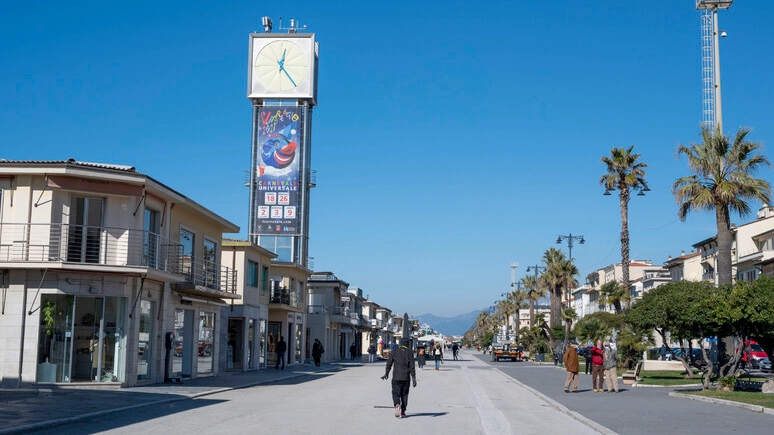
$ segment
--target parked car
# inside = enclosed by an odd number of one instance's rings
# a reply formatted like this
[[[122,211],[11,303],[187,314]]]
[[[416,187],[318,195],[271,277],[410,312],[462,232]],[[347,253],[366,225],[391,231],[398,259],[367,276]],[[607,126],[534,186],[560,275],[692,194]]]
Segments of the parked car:
[[[759,360],[758,363],[759,369],[763,372],[772,372],[772,365],[770,359],[766,358]]]

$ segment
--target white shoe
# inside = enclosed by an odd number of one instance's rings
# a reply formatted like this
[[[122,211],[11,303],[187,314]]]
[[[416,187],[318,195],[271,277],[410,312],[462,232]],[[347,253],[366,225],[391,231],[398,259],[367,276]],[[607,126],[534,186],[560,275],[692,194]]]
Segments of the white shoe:
[[[400,404],[396,404],[394,408],[394,415],[396,418],[400,418],[401,416]]]

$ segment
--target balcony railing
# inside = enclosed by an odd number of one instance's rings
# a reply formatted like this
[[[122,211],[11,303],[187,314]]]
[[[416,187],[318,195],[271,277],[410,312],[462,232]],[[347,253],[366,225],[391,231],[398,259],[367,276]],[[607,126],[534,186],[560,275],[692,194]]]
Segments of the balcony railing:
[[[275,303],[287,305],[294,307],[298,307],[299,303],[298,298],[295,292],[291,292],[289,289],[283,288],[275,288],[271,290],[270,297],[270,303]]]
[[[4,223],[0,225],[0,262],[12,262],[64,263],[127,267],[147,267],[179,275],[187,282],[230,293],[236,293],[236,272],[213,261],[183,255],[183,246],[178,242],[163,237],[155,233],[134,229],[63,224],[25,224]]]

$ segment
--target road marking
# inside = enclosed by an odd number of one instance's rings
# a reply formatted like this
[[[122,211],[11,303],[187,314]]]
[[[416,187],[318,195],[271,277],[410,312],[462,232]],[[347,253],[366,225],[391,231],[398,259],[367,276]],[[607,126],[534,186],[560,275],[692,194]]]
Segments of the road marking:
[[[484,433],[494,435],[496,434],[511,433],[511,429],[510,424],[500,410],[496,408],[485,393],[477,383],[472,381],[470,372],[466,366],[462,366],[462,372],[469,388],[470,388],[477,403],[476,410],[479,415]]]

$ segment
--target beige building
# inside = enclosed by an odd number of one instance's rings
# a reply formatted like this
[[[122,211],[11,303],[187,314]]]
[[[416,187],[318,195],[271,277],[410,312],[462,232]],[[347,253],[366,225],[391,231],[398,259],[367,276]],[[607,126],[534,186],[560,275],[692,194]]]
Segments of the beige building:
[[[177,378],[215,375],[221,369],[216,359],[223,346],[218,325],[221,308],[237,298],[234,270],[221,264],[222,234],[239,232],[238,227],[180,193],[128,166],[69,161],[0,161],[0,302],[0,384],[13,386],[35,383],[109,383],[128,386]]]
[[[272,260],[276,258],[276,254],[250,242],[244,240],[224,239],[221,264],[229,265],[237,272],[236,293],[242,298],[234,300],[230,306],[224,308],[221,323],[222,340],[227,344],[226,352],[221,354],[223,366],[228,370],[243,371],[266,368],[268,359],[268,331],[270,292],[270,270]]]

